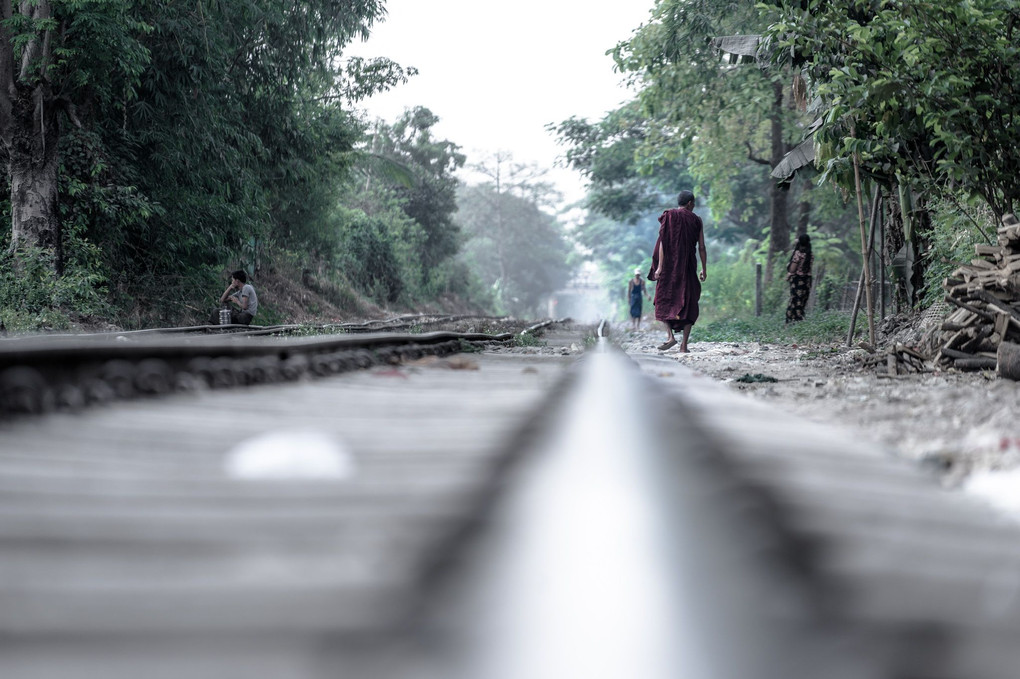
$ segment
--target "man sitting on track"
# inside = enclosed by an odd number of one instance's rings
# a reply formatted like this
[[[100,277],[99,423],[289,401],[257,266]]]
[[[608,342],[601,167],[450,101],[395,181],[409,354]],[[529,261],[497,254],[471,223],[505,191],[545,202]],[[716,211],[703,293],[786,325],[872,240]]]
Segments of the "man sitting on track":
[[[258,310],[258,298],[252,285],[247,282],[247,276],[244,270],[238,270],[231,274],[232,278],[231,282],[221,296],[219,302],[221,308],[232,302],[238,309],[230,309],[230,322],[234,324],[249,325]],[[219,311],[215,311],[211,320],[211,324],[220,324]]]

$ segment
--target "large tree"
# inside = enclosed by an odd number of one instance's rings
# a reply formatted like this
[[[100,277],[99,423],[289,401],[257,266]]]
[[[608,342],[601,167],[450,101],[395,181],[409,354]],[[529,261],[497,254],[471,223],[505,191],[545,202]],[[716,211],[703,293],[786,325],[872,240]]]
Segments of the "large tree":
[[[984,199],[997,217],[1014,209],[1020,194],[1020,176],[1015,170],[1015,151],[1020,141],[1020,86],[1020,51],[1016,43],[1016,29],[1020,22],[1020,8],[1010,0],[971,0],[967,2],[934,2],[930,0],[903,0],[816,2],[770,0],[772,23],[767,33],[772,43],[773,62],[803,68],[823,115],[816,135],[820,160],[831,177],[845,186],[851,185],[853,159],[857,158],[864,172],[887,183],[898,177],[939,193],[974,195]]]
[[[542,178],[542,173],[533,166],[514,162],[508,153],[499,153],[476,168],[491,180],[462,188],[458,197],[460,207],[458,218],[466,237],[463,258],[482,281],[493,289],[500,311],[523,315],[540,312],[543,300],[566,284],[572,276],[570,261],[571,249],[565,237],[563,226],[546,206],[553,201],[552,189]]]
[[[769,204],[769,266],[789,248],[791,225],[787,182],[768,179],[772,168],[776,167],[797,138],[797,113],[788,95],[791,78],[784,70],[765,70],[723,59],[713,39],[736,34],[758,34],[765,25],[753,2],[722,0],[657,0],[651,21],[613,51],[619,68],[632,74],[649,126],[641,155],[650,166],[684,155],[695,178],[711,186],[712,209],[717,214],[726,214],[733,205],[731,182],[748,164],[758,165],[767,187]]]
[[[97,100],[132,100],[140,76],[149,56],[140,39],[151,28],[131,12],[135,3],[125,0],[26,0],[15,6],[12,0],[2,0],[0,31],[0,135],[10,183],[11,239],[13,247],[36,246],[53,253],[59,268],[61,240],[58,200],[59,150],[62,132],[70,122],[77,123],[76,107]]]
[[[0,34],[0,134],[10,183],[11,241],[14,246],[37,245],[58,254],[64,232],[99,245],[112,277],[129,272],[114,288],[165,287],[166,276],[176,277],[175,292],[194,284],[193,299],[207,283],[202,273],[235,262],[255,266],[263,243],[275,241],[297,248],[327,226],[363,128],[352,105],[359,99],[403,80],[412,73],[386,60],[342,59],[342,49],[384,15],[383,0],[232,0],[185,3],[163,0],[27,0],[16,6],[6,0]]]
[[[644,150],[651,124],[641,111],[637,102],[630,102],[596,122],[574,117],[548,128],[557,134],[558,142],[566,147],[565,160],[567,165],[581,174],[588,181],[585,207],[618,222],[635,223],[672,205],[679,191],[695,185],[683,157],[659,160],[654,167],[640,159]]]
[[[401,164],[409,170],[411,181],[405,185],[397,184],[393,188],[401,199],[403,211],[421,227],[424,237],[418,253],[426,274],[457,253],[460,243],[460,232],[454,218],[457,209],[456,194],[458,182],[454,173],[465,164],[465,157],[458,145],[448,140],[435,138],[433,129],[440,118],[423,106],[406,111],[393,125],[378,124],[371,138],[370,145],[371,152]]]

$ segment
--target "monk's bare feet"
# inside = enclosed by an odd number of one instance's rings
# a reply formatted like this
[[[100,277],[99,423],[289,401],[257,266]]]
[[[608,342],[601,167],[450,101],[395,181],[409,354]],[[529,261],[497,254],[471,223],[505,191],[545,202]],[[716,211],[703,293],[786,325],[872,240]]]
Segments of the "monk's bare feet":
[[[682,353],[690,353],[688,348],[686,344],[682,344],[677,352]]]
[[[658,350],[663,351],[667,350],[671,348],[677,344],[677,342],[675,339],[671,339],[657,347]]]

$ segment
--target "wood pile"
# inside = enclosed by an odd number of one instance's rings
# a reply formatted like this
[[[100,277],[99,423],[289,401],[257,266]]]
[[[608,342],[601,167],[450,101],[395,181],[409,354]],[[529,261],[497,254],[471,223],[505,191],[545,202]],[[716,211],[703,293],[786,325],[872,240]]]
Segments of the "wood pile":
[[[942,322],[942,340],[934,361],[941,368],[955,368],[959,370],[995,370],[999,364],[1000,349],[1009,352],[1014,342],[1020,341],[1020,223],[1014,215],[1008,214],[1003,217],[996,245],[979,244],[975,246],[976,258],[955,270],[944,282],[945,300],[956,309]]]
[[[883,352],[872,354],[863,360],[863,367],[878,369],[878,377],[895,377],[928,372],[932,372],[932,367],[923,355],[914,349],[904,344],[895,344]]]

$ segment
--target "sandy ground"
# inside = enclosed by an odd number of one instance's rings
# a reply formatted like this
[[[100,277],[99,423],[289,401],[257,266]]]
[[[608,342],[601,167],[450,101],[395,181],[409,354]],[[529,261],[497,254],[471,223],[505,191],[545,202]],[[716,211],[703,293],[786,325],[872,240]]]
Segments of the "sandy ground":
[[[693,335],[689,354],[679,354],[676,348],[660,353],[656,348],[665,338],[665,331],[647,328],[635,333],[622,324],[615,329],[614,340],[629,352],[644,352],[664,355],[696,371],[720,381],[751,398],[760,399],[812,421],[836,425],[888,449],[893,454],[913,459],[939,473],[946,487],[965,487],[977,491],[989,484],[1020,500],[1020,383],[999,379],[992,373],[935,372],[891,378],[863,365],[868,352],[836,345],[815,345],[697,342]],[[773,377],[776,382],[738,382],[744,375]]]

